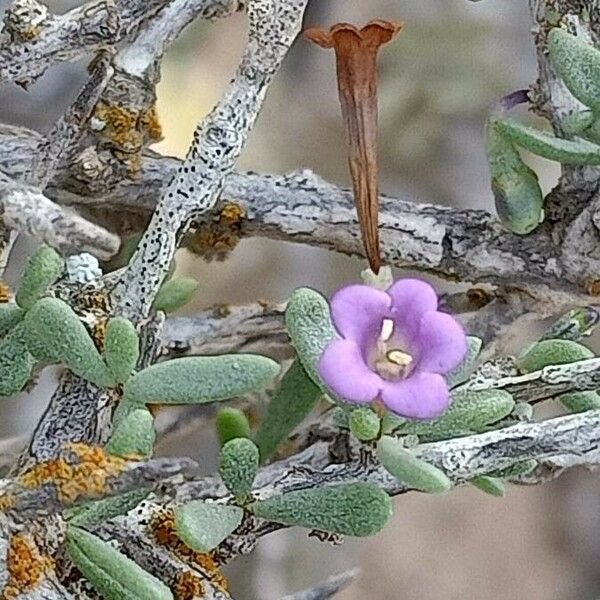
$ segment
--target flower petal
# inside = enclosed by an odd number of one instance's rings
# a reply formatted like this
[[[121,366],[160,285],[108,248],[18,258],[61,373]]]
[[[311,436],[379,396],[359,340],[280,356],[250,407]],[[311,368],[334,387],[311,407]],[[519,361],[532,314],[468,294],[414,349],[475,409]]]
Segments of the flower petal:
[[[383,320],[389,313],[391,300],[387,293],[367,285],[352,285],[341,289],[333,297],[331,301],[331,312],[333,322],[337,330],[342,337],[356,341],[366,355],[367,345],[376,341],[380,334]]]
[[[396,327],[406,340],[410,340],[417,332],[419,321],[423,313],[436,310],[438,305],[438,297],[433,287],[424,281],[412,278],[398,280],[387,291],[392,300],[392,311],[393,317]]]
[[[459,364],[465,356],[467,351],[467,340],[462,326],[450,315],[436,311],[431,311],[426,313],[421,317],[419,329],[413,342],[418,353],[419,360],[417,368],[420,372],[447,373]]]
[[[432,373],[421,373],[417,372],[406,380],[394,382],[384,381],[381,398],[386,406],[393,412],[399,416],[416,419],[432,419],[438,417],[450,406],[450,396],[447,384],[444,378],[440,375]]]
[[[332,342],[325,348],[318,365],[319,374],[328,387],[342,398],[350,402],[361,403],[368,403],[374,400],[378,395],[382,385],[381,377],[369,369],[356,342],[349,340],[337,340]]]

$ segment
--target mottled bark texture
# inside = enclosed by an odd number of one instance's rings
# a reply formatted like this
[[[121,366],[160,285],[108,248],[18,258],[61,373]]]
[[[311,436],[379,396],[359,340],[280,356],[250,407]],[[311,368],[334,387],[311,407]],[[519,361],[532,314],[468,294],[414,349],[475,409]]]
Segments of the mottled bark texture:
[[[241,236],[259,236],[318,246],[356,256],[364,253],[352,194],[303,169],[285,175],[237,172],[234,166],[259,113],[268,88],[301,26],[306,0],[94,0],[59,16],[35,0],[15,0],[8,9],[0,42],[0,83],[33,84],[52,65],[92,54],[89,79],[63,116],[45,137],[24,127],[0,126],[0,268],[3,272],[16,232],[29,233],[66,254],[88,252],[107,259],[119,249],[119,235],[143,231],[142,240],[126,268],[82,285],[60,282],[52,293],[69,301],[90,328],[117,314],[131,318],[141,334],[143,367],[166,355],[259,351],[282,359],[292,356],[283,321],[284,304],[223,307],[187,318],[161,319],[150,308],[178,247],[190,242],[187,232],[218,220]],[[479,210],[459,210],[388,197],[380,197],[379,233],[382,258],[391,265],[421,270],[475,286],[443,300],[463,314],[467,329],[488,341],[486,359],[502,348],[503,332],[535,315],[549,316],[580,304],[595,304],[600,287],[599,168],[564,167],[560,181],[549,197],[544,225],[528,236],[507,233],[494,215]],[[119,390],[103,390],[68,373],[63,375],[31,438],[2,444],[0,492],[9,500],[0,515],[0,586],[11,587],[9,564],[16,535],[26,535],[36,556],[55,559],[31,586],[17,596],[33,600],[98,599],[99,595],[73,568],[64,551],[65,522],[61,510],[99,494],[92,486],[67,496],[48,482],[33,488],[22,485],[41,469],[57,466],[86,470],[84,449],[100,447],[108,438]],[[148,497],[125,516],[108,519],[95,530],[171,587],[201,582],[185,598],[230,599],[216,566],[252,550],[260,538],[280,527],[247,516],[241,527],[221,544],[210,561],[192,561],[159,539],[152,527],[178,503],[201,499],[225,502],[229,496],[218,477],[198,478],[190,460],[131,462],[104,474],[102,494],[109,495],[133,489],[148,489]],[[182,161],[154,153],[146,147],[161,135],[154,110],[162,56],[191,20],[223,18],[242,10],[248,11],[249,39],[239,67],[222,99],[197,128],[186,159]],[[418,445],[417,455],[442,469],[455,485],[527,459],[538,460],[538,467],[521,481],[540,484],[574,466],[600,464],[600,410],[539,422],[508,420],[494,431]],[[260,471],[255,488],[259,497],[331,483],[373,481],[395,495],[410,492],[381,468],[370,448],[349,437],[326,413],[300,430],[283,457]],[[533,108],[560,132],[562,118],[581,108],[553,70],[546,55],[546,34],[559,19],[591,42],[600,42],[600,12],[597,0],[529,0],[540,74],[530,93]],[[551,366],[527,375],[516,375],[511,360],[489,363],[463,385],[463,389],[505,389],[525,404],[555,398],[566,392],[600,388],[600,359],[594,358],[567,365]],[[286,598],[301,600],[329,598],[356,576],[352,572]],[[189,422],[186,414],[159,422],[159,436],[174,435]],[[368,197],[371,220],[376,198]],[[371,230],[370,247],[377,243]]]

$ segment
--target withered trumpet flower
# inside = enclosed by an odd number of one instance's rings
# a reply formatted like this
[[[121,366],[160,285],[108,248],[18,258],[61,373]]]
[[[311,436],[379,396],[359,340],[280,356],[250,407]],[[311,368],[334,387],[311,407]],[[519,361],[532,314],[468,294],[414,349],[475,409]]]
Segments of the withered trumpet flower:
[[[376,20],[359,29],[350,24],[340,23],[332,27],[330,31],[314,28],[305,31],[305,35],[323,48],[334,48],[336,55],[338,87],[343,117],[347,127],[349,146],[349,162],[363,243],[371,269],[377,274],[381,265],[378,225],[379,200],[377,150],[377,58],[380,47],[394,38],[402,27],[401,23]]]

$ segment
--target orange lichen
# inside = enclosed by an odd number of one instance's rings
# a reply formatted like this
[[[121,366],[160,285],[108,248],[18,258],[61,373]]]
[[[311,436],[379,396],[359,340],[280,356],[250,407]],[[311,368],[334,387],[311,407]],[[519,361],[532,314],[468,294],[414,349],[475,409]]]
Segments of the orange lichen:
[[[205,589],[202,580],[198,577],[189,572],[184,572],[178,576],[178,578],[172,589],[175,600],[193,600],[196,598],[205,596]]]
[[[7,303],[10,301],[11,293],[10,287],[3,281],[0,281],[0,303]]]
[[[215,258],[222,261],[231,250],[235,248],[241,238],[243,223],[247,215],[244,207],[234,202],[226,202],[214,216],[211,222],[202,224],[186,238],[186,245],[191,251],[207,260]]]
[[[61,501],[72,503],[81,497],[102,497],[109,489],[109,483],[110,479],[119,475],[127,465],[127,461],[122,458],[108,455],[102,447],[94,447],[81,443],[74,443],[66,446],[66,450],[70,451],[75,457],[75,461],[59,458],[41,463],[33,467],[19,478],[19,482],[25,487],[36,488],[49,484],[55,485]]]
[[[190,564],[200,567],[210,581],[221,590],[227,592],[229,588],[228,581],[219,569],[219,564],[211,553],[198,553],[189,548],[178,536],[175,528],[174,513],[170,510],[162,510],[154,516],[150,526],[151,532],[155,540],[160,544],[168,548],[179,558]]]
[[[26,592],[36,588],[42,581],[45,575],[54,565],[51,558],[41,555],[32,540],[23,532],[12,536],[10,540],[7,557],[7,565],[9,576],[9,580],[1,596],[2,600],[11,600]]]
[[[586,283],[586,291],[589,295],[594,296],[600,296],[600,280],[588,280]]]
[[[93,116],[103,125],[100,131],[100,135],[107,140],[112,146],[116,156],[128,166],[129,173],[133,176],[139,174],[141,167],[141,152],[144,145],[158,140],[162,138],[162,131],[158,117],[156,106],[154,105],[146,109],[139,110],[117,105],[112,105],[105,102],[99,102]]]
[[[102,351],[104,348],[108,318],[105,316],[99,318],[93,326],[92,337],[98,349]]]
[[[11,509],[15,504],[16,500],[14,496],[10,494],[0,494],[0,511],[4,512]]]

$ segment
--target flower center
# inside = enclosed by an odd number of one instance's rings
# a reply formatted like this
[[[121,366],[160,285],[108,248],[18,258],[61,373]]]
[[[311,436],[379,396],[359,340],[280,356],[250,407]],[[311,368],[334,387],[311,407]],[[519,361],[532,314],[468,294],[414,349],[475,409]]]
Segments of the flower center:
[[[394,381],[404,379],[412,372],[414,357],[404,349],[397,347],[397,340],[393,340],[394,326],[394,322],[390,319],[384,319],[380,336],[377,342],[377,350],[374,362],[374,367],[378,374],[385,379]]]

